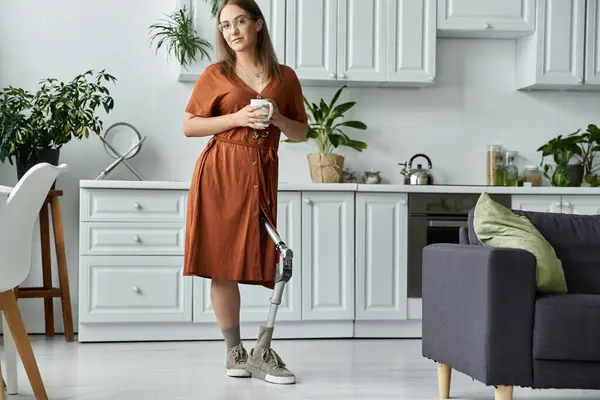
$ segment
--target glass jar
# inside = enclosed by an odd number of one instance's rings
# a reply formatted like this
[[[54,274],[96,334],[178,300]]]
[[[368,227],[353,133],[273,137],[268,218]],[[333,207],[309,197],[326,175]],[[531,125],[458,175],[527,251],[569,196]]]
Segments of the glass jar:
[[[495,185],[494,182],[495,181],[494,176],[498,166],[502,164],[502,146],[497,144],[487,145],[486,165],[487,175],[487,185]]]
[[[506,161],[504,177],[504,186],[519,186],[519,174],[518,169],[514,163],[514,161],[518,153],[515,151],[508,151],[505,153]]]
[[[494,186],[505,186],[506,176],[506,168],[503,161],[503,157],[502,154],[496,158],[497,160],[495,167],[492,174],[492,178],[491,185]]]
[[[523,170],[522,176],[523,183],[525,186],[525,183],[530,183],[532,187],[537,187],[542,186],[542,180],[543,176],[541,170],[536,166],[525,166]]]

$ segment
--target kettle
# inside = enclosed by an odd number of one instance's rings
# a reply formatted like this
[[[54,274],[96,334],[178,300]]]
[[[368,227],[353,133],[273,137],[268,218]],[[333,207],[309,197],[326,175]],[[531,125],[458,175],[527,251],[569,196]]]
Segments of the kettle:
[[[433,176],[431,172],[432,163],[429,157],[425,154],[419,153],[412,156],[408,163],[400,163],[397,165],[402,165],[405,167],[401,170],[401,174],[404,175],[404,183],[412,185],[433,185]],[[428,169],[424,169],[421,164],[417,164],[417,168],[413,169],[412,165],[414,160],[419,157],[424,157],[428,162]]]

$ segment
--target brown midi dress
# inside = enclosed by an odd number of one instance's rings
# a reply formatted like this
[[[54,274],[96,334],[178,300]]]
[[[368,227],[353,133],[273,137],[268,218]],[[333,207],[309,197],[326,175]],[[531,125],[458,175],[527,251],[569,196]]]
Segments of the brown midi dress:
[[[260,221],[261,212],[276,229],[277,217],[278,167],[278,153],[281,131],[271,123],[266,138],[255,138],[253,128],[239,127],[214,135],[209,141],[197,161],[191,182],[188,201],[184,258],[184,275],[237,281],[244,284],[261,285],[268,288],[274,288],[275,270],[279,257],[274,245]],[[251,88],[237,76],[229,78],[222,73],[219,63],[206,67],[196,83],[186,111],[199,117],[212,117],[234,113],[245,107],[255,98],[267,98],[275,102],[281,114],[290,119],[306,122],[307,118],[300,83],[294,71],[286,66],[280,65],[281,79],[272,78],[260,94]],[[256,131],[265,135],[266,130]]]

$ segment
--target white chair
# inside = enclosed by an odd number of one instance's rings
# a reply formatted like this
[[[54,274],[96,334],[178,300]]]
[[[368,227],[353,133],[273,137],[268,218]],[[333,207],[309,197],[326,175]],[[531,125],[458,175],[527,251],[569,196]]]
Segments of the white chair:
[[[3,323],[3,328],[7,358],[7,386],[10,393],[12,386],[16,386],[16,353],[11,347],[16,346],[33,390],[34,395],[37,400],[47,400],[47,396],[32,348],[18,306],[14,291],[28,276],[31,265],[31,252],[34,228],[39,212],[53,183],[60,173],[68,170],[66,163],[57,167],[47,163],[42,163],[34,166],[24,175],[11,192],[6,203],[0,210],[0,310],[4,314]],[[3,388],[0,392],[0,400],[5,396]]]

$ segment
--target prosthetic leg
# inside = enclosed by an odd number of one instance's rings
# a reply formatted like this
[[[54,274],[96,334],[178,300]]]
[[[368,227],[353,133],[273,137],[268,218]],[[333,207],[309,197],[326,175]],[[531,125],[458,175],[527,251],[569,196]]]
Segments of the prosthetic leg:
[[[271,305],[267,319],[266,324],[260,328],[257,343],[250,353],[247,362],[246,370],[255,378],[262,379],[268,382],[276,384],[291,384],[295,383],[295,378],[294,374],[287,370],[286,366],[279,356],[271,347],[271,341],[273,333],[273,329],[279,305],[280,305],[285,286],[292,276],[292,265],[293,253],[283,241],[265,217],[261,215],[261,221],[280,255],[280,262],[276,267],[276,271],[275,284],[272,296],[270,300]]]
[[[275,230],[264,216],[261,216],[261,222],[263,223],[268,234],[274,243],[277,250],[280,254],[280,262],[276,267],[275,288],[274,286],[273,294],[270,300],[271,305],[265,326],[267,328],[273,328],[275,321],[278,308],[281,303],[281,299],[285,288],[285,286],[292,276],[292,269],[293,253],[283,241]]]

